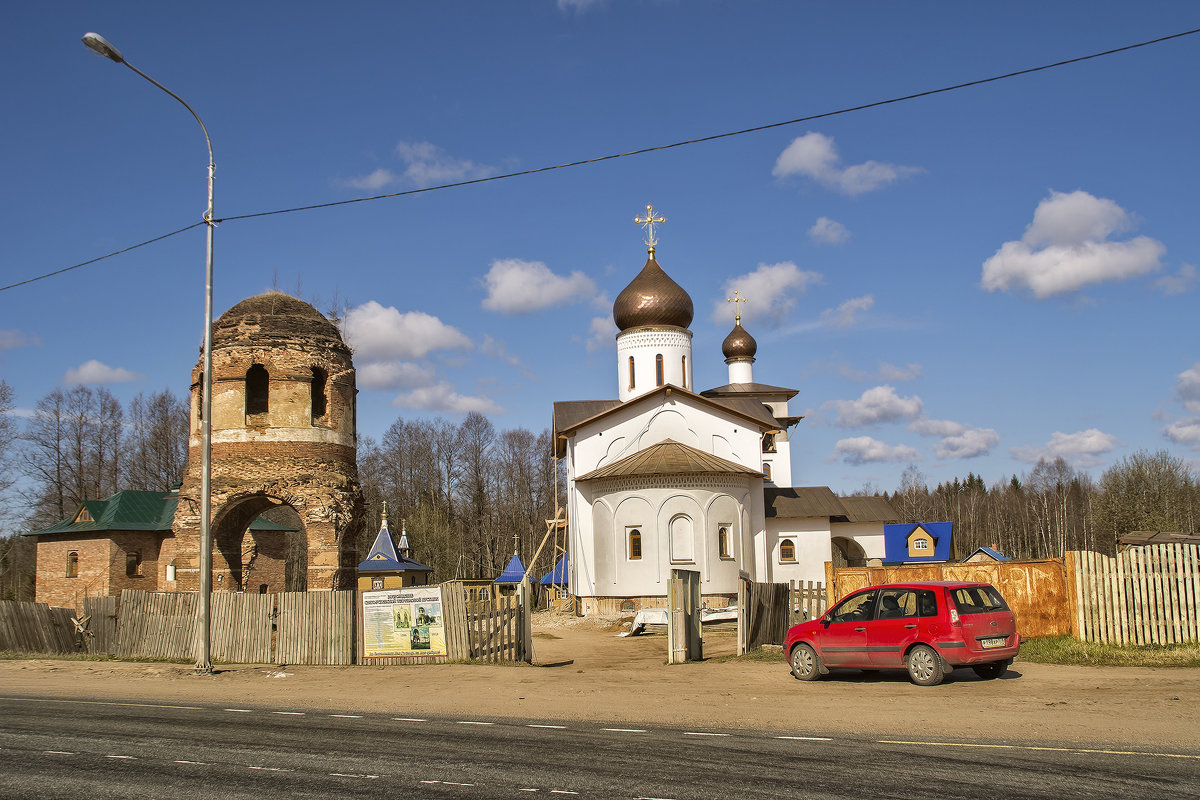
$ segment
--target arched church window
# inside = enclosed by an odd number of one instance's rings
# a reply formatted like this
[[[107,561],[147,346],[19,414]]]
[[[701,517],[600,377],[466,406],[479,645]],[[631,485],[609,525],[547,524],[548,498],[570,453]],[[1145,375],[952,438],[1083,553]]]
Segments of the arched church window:
[[[764,480],[768,481],[772,481],[772,475],[771,464],[768,462],[764,462],[763,466]]]
[[[267,413],[269,406],[268,400],[269,392],[269,373],[262,364],[254,364],[247,370],[246,377],[245,414],[256,414]]]
[[[628,551],[630,560],[642,559],[642,536],[640,530],[636,529],[629,529],[628,540]]]
[[[675,563],[694,563],[694,548],[692,520],[683,514],[673,518],[669,524],[670,550],[671,561]]]
[[[311,384],[311,418],[314,422],[319,418],[324,417],[327,412],[327,394],[328,374],[324,369],[313,366]]]
[[[628,360],[629,384],[629,389],[635,389],[634,357],[630,356]]]
[[[682,378],[681,379],[683,388],[688,388],[687,379],[687,359],[686,355],[681,357]]]
[[[664,385],[664,379],[663,356],[659,353],[656,357],[656,385],[660,386]]]
[[[66,566],[66,577],[70,578],[74,578],[78,577],[79,569],[79,557],[77,551],[69,551],[67,555]]]
[[[780,561],[784,563],[794,563],[796,559],[795,542],[790,539],[784,539],[780,542],[779,555]]]
[[[720,558],[731,558],[729,538],[730,539],[730,525],[722,525],[718,527],[718,552]]]
[[[204,373],[200,372],[197,394],[198,402],[197,414],[199,422],[204,420]]]

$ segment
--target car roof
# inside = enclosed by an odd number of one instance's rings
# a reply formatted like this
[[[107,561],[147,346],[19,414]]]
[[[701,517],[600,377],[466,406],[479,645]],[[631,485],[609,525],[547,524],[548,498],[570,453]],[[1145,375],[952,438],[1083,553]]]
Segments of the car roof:
[[[933,587],[956,588],[991,586],[991,584],[985,582],[963,581],[911,581],[909,582],[901,582],[881,584],[874,584],[863,589],[910,588],[929,588]]]

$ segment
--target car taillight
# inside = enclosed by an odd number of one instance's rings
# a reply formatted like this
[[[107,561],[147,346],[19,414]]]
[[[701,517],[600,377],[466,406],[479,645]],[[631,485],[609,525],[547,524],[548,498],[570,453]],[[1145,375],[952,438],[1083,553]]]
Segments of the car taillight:
[[[961,622],[960,617],[958,611],[954,608],[950,608],[950,621],[951,625],[957,627],[961,627]]]

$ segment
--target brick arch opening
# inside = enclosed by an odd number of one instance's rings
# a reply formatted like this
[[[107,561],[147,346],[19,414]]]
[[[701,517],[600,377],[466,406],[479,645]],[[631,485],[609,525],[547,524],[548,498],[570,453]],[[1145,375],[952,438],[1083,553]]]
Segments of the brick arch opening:
[[[257,494],[230,500],[212,520],[213,549],[213,580],[215,589],[253,593],[270,593],[307,589],[307,561],[306,532],[302,517],[296,509],[284,500],[264,494]],[[297,531],[269,530],[251,530],[251,524],[264,514],[274,523],[285,522]]]

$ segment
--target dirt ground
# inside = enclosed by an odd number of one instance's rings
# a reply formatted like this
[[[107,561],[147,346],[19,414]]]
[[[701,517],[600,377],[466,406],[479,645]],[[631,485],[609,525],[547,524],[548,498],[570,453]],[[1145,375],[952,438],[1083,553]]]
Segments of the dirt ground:
[[[810,684],[793,680],[784,661],[716,661],[735,652],[735,633],[729,629],[704,631],[705,662],[666,666],[666,635],[661,629],[648,635],[618,639],[616,620],[596,621],[542,614],[535,619],[535,665],[448,665],[383,667],[219,666],[213,676],[194,676],[191,667],[177,664],[38,660],[0,661],[0,694],[26,694],[187,704],[390,713],[407,716],[446,715],[467,718],[590,721],[614,724],[709,729],[763,729],[798,735],[881,735],[923,740],[970,739],[998,742],[1022,740],[1056,744],[1200,753],[1200,670],[1053,666],[1017,661],[1003,679],[983,682],[968,669],[955,671],[941,687],[917,688],[900,672],[868,675],[851,670]]]

